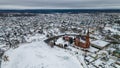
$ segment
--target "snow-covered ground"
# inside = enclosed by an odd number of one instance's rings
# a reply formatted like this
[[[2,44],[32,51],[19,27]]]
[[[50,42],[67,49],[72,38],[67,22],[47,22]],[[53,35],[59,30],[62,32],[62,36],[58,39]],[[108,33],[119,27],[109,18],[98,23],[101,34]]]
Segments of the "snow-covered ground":
[[[98,53],[104,50],[108,53],[111,52],[110,54],[110,56],[112,56],[112,59],[113,59],[112,53],[115,50],[119,49],[116,47],[116,45],[114,46],[114,44],[111,44],[111,41],[119,42],[120,29],[117,28],[120,26],[117,24],[114,25],[114,21],[117,19],[116,16],[119,16],[120,14],[118,13],[113,15],[110,13],[111,14],[101,13],[96,15],[90,13],[69,14],[69,13],[38,14],[37,16],[36,14],[30,14],[30,16],[24,16],[24,14],[20,14],[20,15],[23,15],[19,17],[19,13],[16,14],[8,14],[8,17],[0,16],[0,23],[1,23],[1,26],[0,26],[0,48],[1,48],[1,50],[7,49],[5,50],[5,55],[10,56],[8,57],[9,61],[6,62],[2,61],[2,68],[82,68],[82,64],[84,68],[95,68],[95,65],[99,68],[99,65],[103,64],[104,61],[99,58],[103,58],[103,56]],[[74,44],[71,45],[72,45],[67,47],[66,50],[55,47],[54,48],[49,47],[43,40],[47,39],[55,36],[59,36],[59,35],[85,35],[87,30],[88,30],[88,26],[90,30],[90,41],[91,41],[91,45],[90,48],[87,49],[85,49],[85,52],[83,48],[72,47]],[[55,42],[56,44],[61,44],[62,43],[64,45],[64,44],[69,44],[67,41],[64,41],[61,36],[59,39],[55,39],[51,41],[57,41]],[[8,42],[15,43],[16,41],[19,41],[20,42],[20,44],[17,42],[14,47],[14,44],[12,45],[13,48],[20,46],[19,48],[11,49],[9,48],[9,43]],[[114,60],[111,64],[115,64],[114,62],[117,60]],[[107,47],[105,47],[106,45],[110,44],[110,46]],[[100,50],[96,48],[95,47],[101,48],[102,50]],[[88,53],[86,54],[86,51],[88,50]],[[104,49],[102,49],[103,47],[105,47]],[[109,49],[109,48],[113,48],[113,49]],[[85,57],[87,55],[88,58]],[[112,15],[112,18],[111,18],[111,15]],[[110,19],[113,19],[113,20],[110,20]],[[118,36],[118,38],[115,37]],[[120,44],[117,44],[117,45],[120,45]],[[111,61],[108,61],[108,62],[111,62]],[[89,63],[89,65],[86,64]],[[105,65],[102,65],[102,66],[105,66]],[[18,16],[16,17],[17,14]],[[14,15],[16,16],[14,17]],[[32,17],[31,15],[33,15]],[[103,21],[102,23],[101,21]],[[107,22],[106,24],[105,22]],[[111,23],[109,23],[110,21]],[[9,38],[8,36],[10,36]],[[8,42],[6,40],[8,40]],[[6,46],[6,44],[8,45]],[[9,51],[8,49],[10,49]],[[86,61],[86,59],[88,60]],[[100,63],[99,61],[101,61]],[[105,63],[107,65],[107,63]],[[115,15],[115,18],[114,18]],[[111,59],[111,58],[108,58]],[[119,17],[118,18],[119,19]],[[103,52],[101,54],[103,53]]]
[[[114,33],[120,35],[120,31],[117,30],[109,27],[105,27],[105,30],[109,30]]]
[[[52,48],[50,47],[45,43],[41,40],[41,41],[32,42],[32,43],[21,44],[21,46],[19,48],[13,49],[8,50],[5,54],[5,55],[9,56],[9,61],[2,61],[1,68],[83,68],[81,64],[79,62],[76,57],[72,55],[67,51],[63,49],[61,49],[57,47]]]

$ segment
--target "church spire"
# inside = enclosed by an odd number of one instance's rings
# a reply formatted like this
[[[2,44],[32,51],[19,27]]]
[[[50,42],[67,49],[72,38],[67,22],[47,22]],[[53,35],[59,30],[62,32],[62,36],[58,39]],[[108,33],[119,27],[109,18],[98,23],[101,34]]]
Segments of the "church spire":
[[[89,34],[89,28],[86,36],[86,47],[89,48],[90,47],[90,43]]]

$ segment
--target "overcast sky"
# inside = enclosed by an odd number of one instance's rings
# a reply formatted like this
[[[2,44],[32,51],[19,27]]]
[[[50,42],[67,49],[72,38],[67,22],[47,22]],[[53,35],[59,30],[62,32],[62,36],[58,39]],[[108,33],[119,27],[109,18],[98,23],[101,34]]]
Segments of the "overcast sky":
[[[0,9],[106,9],[106,8],[110,9],[114,8],[112,9],[120,9],[120,0],[0,0]]]

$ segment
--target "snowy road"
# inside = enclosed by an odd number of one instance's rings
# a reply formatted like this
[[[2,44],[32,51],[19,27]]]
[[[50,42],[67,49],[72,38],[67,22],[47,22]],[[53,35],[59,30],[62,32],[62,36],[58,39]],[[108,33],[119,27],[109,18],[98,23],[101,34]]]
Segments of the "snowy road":
[[[56,47],[54,48],[50,48],[52,47],[47,46],[47,44],[42,41],[38,41],[40,42],[35,42],[26,44],[22,44],[19,48],[13,50],[13,49],[7,51],[5,54],[9,56],[9,61],[4,62],[4,61],[2,62],[1,67],[2,68],[82,68],[82,66],[80,65],[78,60],[73,56],[68,53],[64,50]]]

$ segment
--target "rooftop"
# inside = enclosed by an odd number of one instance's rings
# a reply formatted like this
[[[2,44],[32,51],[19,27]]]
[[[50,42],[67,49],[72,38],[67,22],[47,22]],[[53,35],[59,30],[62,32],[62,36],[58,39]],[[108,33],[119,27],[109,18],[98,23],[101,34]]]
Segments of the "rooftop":
[[[98,46],[103,47],[109,44],[110,43],[102,40],[94,40],[96,41],[91,41],[91,43]]]

